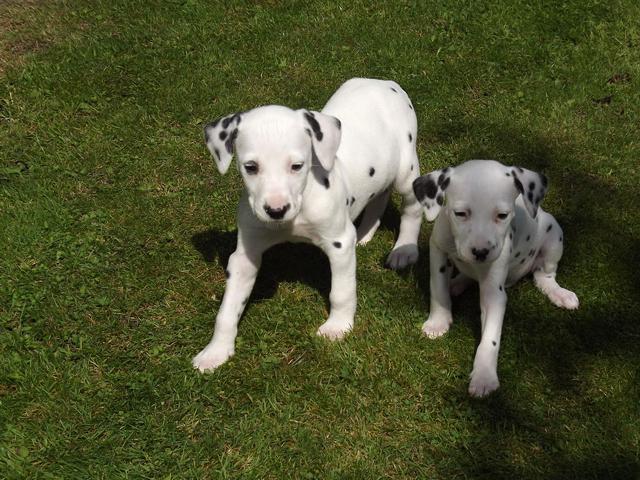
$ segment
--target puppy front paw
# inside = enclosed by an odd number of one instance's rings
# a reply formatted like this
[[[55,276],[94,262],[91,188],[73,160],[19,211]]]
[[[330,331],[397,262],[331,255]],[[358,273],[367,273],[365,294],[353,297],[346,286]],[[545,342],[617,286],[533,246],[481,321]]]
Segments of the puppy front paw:
[[[572,310],[578,308],[579,304],[578,298],[575,293],[561,287],[557,287],[548,293],[548,297],[553,304],[559,307]]]
[[[470,376],[471,378],[468,390],[470,395],[473,397],[480,398],[484,397],[488,395],[499,388],[500,384],[498,378],[497,373],[488,369],[477,370],[473,370]]]
[[[230,346],[209,344],[199,353],[193,358],[192,363],[193,367],[197,369],[202,373],[212,371],[227,361],[234,353],[234,347]]]
[[[325,338],[329,340],[339,340],[343,338],[350,331],[352,327],[351,323],[340,320],[329,318],[325,323],[321,325],[317,331],[317,335]]]
[[[430,315],[427,321],[423,324],[422,328],[422,332],[428,337],[433,339],[441,336],[445,334],[449,329],[452,320],[447,318],[443,316],[438,316]]]

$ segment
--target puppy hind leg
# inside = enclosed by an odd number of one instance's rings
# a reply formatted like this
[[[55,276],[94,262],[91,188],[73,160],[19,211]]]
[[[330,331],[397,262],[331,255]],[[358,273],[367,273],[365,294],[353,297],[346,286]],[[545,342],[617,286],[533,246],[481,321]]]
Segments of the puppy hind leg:
[[[363,213],[361,222],[356,231],[359,246],[360,245],[364,245],[372,239],[381,222],[381,218],[383,214],[389,199],[390,193],[388,190],[372,198],[372,199],[367,205]]]
[[[469,277],[461,272],[459,272],[456,276],[451,279],[450,284],[450,294],[455,297],[461,295],[469,287],[474,283],[474,280]]]
[[[556,275],[558,264],[563,254],[562,231],[555,220],[553,221],[551,231],[547,232],[541,251],[536,259],[533,276],[535,284],[539,290],[547,296],[553,304],[559,307],[569,309],[576,309],[579,305],[579,301],[575,293],[564,288],[559,285],[556,280]]]
[[[419,169],[417,157],[414,148],[411,153],[410,157],[406,163],[404,175],[400,175],[394,186],[397,191],[403,196],[403,203],[399,234],[395,244],[387,259],[386,265],[395,270],[404,268],[414,263],[418,260],[418,248],[417,244],[422,220],[422,207],[416,198],[414,194],[412,186],[413,182],[419,175]]]

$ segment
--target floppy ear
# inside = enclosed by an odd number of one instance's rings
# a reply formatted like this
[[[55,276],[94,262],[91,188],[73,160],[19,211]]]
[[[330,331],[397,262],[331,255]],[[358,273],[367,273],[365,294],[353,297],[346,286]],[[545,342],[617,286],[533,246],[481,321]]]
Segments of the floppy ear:
[[[221,174],[226,174],[232,159],[235,140],[238,134],[238,127],[241,121],[241,117],[239,113],[220,118],[205,125],[204,129],[205,141],[208,148],[215,160],[216,166]]]
[[[302,117],[306,132],[311,137],[313,152],[324,169],[328,171],[332,169],[335,162],[335,156],[341,140],[341,123],[339,119],[322,113],[301,109],[297,111]]]
[[[425,175],[419,177],[414,180],[412,185],[414,193],[419,202],[425,207],[425,215],[428,221],[433,221],[438,216],[445,199],[445,190],[448,188],[454,169],[450,167],[441,170],[437,170]]]
[[[511,172],[514,182],[515,187],[522,196],[524,201],[525,206],[529,214],[534,218],[536,218],[539,206],[548,188],[548,181],[545,175],[518,167],[512,167]]]

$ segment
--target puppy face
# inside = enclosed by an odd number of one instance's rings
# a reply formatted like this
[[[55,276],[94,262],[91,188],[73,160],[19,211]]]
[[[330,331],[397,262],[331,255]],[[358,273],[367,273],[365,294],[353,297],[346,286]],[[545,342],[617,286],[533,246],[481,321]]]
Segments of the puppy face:
[[[503,249],[510,225],[515,213],[515,200],[521,193],[528,213],[535,218],[539,204],[545,194],[547,186],[546,178],[534,172],[516,167],[507,167],[497,162],[488,160],[471,160],[457,167],[436,171],[416,179],[413,185],[416,196],[425,208],[427,219],[432,221],[439,215],[446,215],[454,241],[457,257],[468,263],[489,263],[497,259]]]
[[[289,222],[297,216],[301,208],[303,194],[311,168],[331,170],[340,139],[340,124],[337,119],[319,113],[302,110],[294,111],[285,107],[275,106],[265,106],[240,114],[235,114],[209,124],[205,127],[205,140],[221,173],[226,173],[235,149],[237,164],[245,185],[250,206],[256,217],[263,222],[275,224]]]

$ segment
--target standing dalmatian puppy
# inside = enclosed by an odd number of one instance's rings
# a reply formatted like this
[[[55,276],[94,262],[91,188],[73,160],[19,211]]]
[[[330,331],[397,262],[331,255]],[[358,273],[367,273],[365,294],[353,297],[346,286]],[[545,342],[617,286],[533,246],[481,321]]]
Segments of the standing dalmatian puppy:
[[[418,261],[417,240],[421,223],[421,206],[413,194],[412,183],[420,173],[416,149],[417,122],[413,107],[406,94],[396,82],[356,78],[348,81],[337,90],[321,112],[294,110],[281,106],[264,106],[242,113],[232,114],[205,126],[205,141],[221,174],[228,170],[234,151],[245,187],[238,209],[238,231],[237,248],[228,261],[226,290],[217,316],[212,340],[193,360],[193,366],[201,371],[213,370],[233,355],[238,322],[252,290],[264,250],[283,242],[311,242],[327,254],[331,268],[330,316],[316,333],[329,339],[339,339],[352,329],[356,306],[356,243],[365,244],[372,238],[378,226],[393,186],[404,198],[399,236],[387,260],[390,268],[399,269]],[[352,222],[362,213],[362,220],[357,230]]]
[[[563,232],[554,217],[542,210],[539,205],[547,190],[546,176],[518,167],[508,167],[492,160],[472,160],[454,168],[445,168],[420,177],[413,182],[415,195],[425,208],[427,220],[436,220],[430,240],[430,285],[431,297],[430,314],[422,329],[428,337],[435,338],[445,334],[452,322],[450,294],[456,296],[474,281],[479,282],[481,310],[481,338],[470,377],[469,393],[476,397],[486,396],[498,388],[497,363],[503,318],[507,299],[505,289],[532,271],[536,286],[557,306],[575,310],[579,304],[576,294],[559,286],[555,279],[558,264],[563,252]],[[451,280],[453,265],[461,272]]]

